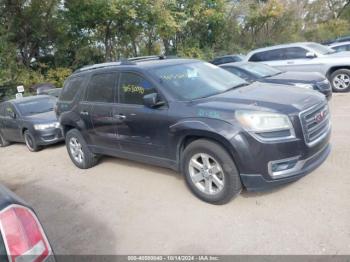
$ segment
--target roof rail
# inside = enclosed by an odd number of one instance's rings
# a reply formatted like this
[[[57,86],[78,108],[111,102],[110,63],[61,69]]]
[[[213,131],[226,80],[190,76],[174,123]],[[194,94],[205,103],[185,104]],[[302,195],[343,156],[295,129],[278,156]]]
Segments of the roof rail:
[[[108,63],[104,63],[91,65],[86,66],[79,69],[74,72],[75,73],[86,71],[90,70],[95,69],[111,66],[116,66],[121,65],[121,62],[106,62]]]
[[[163,55],[158,55],[160,56],[155,55],[153,56],[147,56],[133,57],[128,59],[128,61],[140,61],[155,60],[162,60],[167,58]]]

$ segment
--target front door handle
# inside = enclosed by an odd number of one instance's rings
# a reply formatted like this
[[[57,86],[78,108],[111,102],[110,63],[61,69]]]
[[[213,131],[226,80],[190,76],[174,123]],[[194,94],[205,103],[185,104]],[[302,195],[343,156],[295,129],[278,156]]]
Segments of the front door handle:
[[[85,111],[81,111],[80,114],[83,115],[88,116],[89,114],[89,112]]]
[[[296,62],[291,61],[289,62],[286,63],[288,64],[294,64]]]
[[[118,115],[114,115],[114,117],[120,120],[125,120],[126,118],[126,116],[122,114],[116,114]]]

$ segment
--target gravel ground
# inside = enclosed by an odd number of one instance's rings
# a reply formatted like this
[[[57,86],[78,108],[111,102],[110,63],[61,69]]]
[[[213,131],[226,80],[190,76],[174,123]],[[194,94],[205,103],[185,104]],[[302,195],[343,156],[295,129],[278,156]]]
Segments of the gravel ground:
[[[313,173],[296,182],[265,193],[251,193],[245,192],[225,206],[215,206],[204,203],[193,196],[186,187],[183,178],[173,171],[119,159],[105,157],[98,166],[89,170],[78,170],[70,161],[63,143],[35,153],[30,153],[23,144],[15,144],[0,150],[0,180],[35,208],[45,228],[56,254],[350,254],[350,148],[350,94],[335,94],[331,103],[333,123],[332,152],[327,161]]]

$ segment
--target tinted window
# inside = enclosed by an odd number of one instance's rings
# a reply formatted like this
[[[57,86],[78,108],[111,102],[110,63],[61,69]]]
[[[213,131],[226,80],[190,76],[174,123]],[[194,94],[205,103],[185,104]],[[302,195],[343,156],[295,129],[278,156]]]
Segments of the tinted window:
[[[104,73],[106,74],[101,74],[93,75],[90,80],[88,87],[87,101],[96,102],[114,103],[115,91],[115,77],[116,73]]]
[[[348,45],[344,45],[333,47],[332,48],[338,52],[346,51],[350,51],[350,45],[346,44]]]
[[[154,73],[159,80],[163,88],[167,89],[171,93],[177,98],[181,100],[191,100],[206,97],[225,92],[230,89],[247,84],[246,81],[223,69],[211,64],[202,62],[194,62],[190,63],[186,63],[179,65],[174,65],[157,68],[153,70]]]
[[[0,104],[0,116],[5,116],[5,104]]]
[[[72,101],[80,90],[82,86],[83,82],[83,78],[77,77],[75,78],[69,79],[65,84],[60,97],[60,100],[67,101]]]
[[[152,84],[147,80],[141,76],[137,74],[133,73],[122,73],[121,76],[119,91],[119,103],[130,104],[139,104],[139,105],[143,104],[143,97],[148,94],[153,93],[157,92],[156,91]]]
[[[254,62],[271,61],[283,60],[283,49],[277,49],[273,50],[256,53],[248,60]]]
[[[290,47],[292,48],[288,48],[284,49],[284,59],[288,59],[286,60],[293,59],[301,59],[306,58],[306,54],[308,51],[303,48],[299,47]]]
[[[23,116],[27,116],[42,113],[53,111],[55,105],[57,101],[55,98],[47,98],[43,99],[39,99],[30,101],[25,101],[17,104],[17,106],[20,112]]]

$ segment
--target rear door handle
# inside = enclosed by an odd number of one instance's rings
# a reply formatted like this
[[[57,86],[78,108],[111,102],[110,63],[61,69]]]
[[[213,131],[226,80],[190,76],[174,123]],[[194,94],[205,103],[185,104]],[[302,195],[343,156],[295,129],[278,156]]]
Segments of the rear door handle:
[[[118,115],[114,115],[114,117],[120,120],[122,120],[126,119],[126,116],[122,114],[116,114]]]
[[[85,116],[89,115],[89,112],[85,111],[81,111],[80,113],[81,115],[85,115]]]

